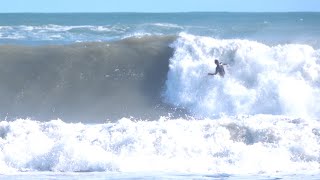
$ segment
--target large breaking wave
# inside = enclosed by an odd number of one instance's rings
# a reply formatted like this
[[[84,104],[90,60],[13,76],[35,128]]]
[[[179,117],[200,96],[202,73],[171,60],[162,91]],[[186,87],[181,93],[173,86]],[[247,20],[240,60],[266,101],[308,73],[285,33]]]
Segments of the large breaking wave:
[[[309,45],[301,44],[289,44],[270,46],[254,41],[234,39],[224,40],[181,33],[178,37],[172,36],[156,36],[134,37],[107,43],[79,43],[71,45],[37,46],[1,45],[0,79],[3,86],[0,90],[1,98],[1,118],[14,119],[18,117],[29,117],[41,120],[60,118],[68,122],[103,122],[108,119],[115,120],[124,117],[130,117],[152,120],[179,111],[179,115],[185,114],[197,117],[214,117],[224,114],[230,115],[245,114],[258,114],[291,115],[301,117],[318,117],[320,113],[320,99],[318,95],[320,91],[320,52]],[[218,59],[227,64],[226,69],[227,73],[225,78],[207,76],[207,72],[211,72],[215,70],[214,59]]]
[[[7,174],[24,171],[87,172],[103,171],[110,172],[167,172],[248,174],[279,173],[319,173],[320,126],[319,121],[320,57],[319,50],[304,44],[287,44],[270,46],[254,41],[234,39],[217,39],[181,33],[178,37],[164,36],[152,36],[126,39],[107,43],[79,43],[71,45],[39,46],[24,46],[2,45],[0,49],[1,110],[0,135],[0,173]],[[206,75],[215,70],[214,59],[218,59],[228,64],[225,78]],[[188,118],[176,116],[188,114]],[[50,120],[59,117],[63,120]],[[107,118],[113,121],[106,122]],[[87,122],[99,122],[93,124]]]
[[[1,118],[14,119],[18,117],[24,118],[29,117],[41,120],[60,118],[68,122],[103,122],[108,119],[112,120],[132,116],[137,118],[148,119],[157,118],[161,115],[168,115],[161,101],[161,92],[163,88],[168,70],[168,63],[173,51],[168,45],[173,41],[174,37],[163,37],[151,36],[140,38],[130,38],[116,42],[104,43],[81,43],[70,45],[38,46],[27,46],[5,45],[0,46],[0,80],[2,85],[0,90],[1,100]]]
[[[271,114],[314,117],[319,117],[320,113],[320,51],[308,45],[302,44],[287,44],[274,46],[270,46],[254,41],[235,39],[223,40],[206,37],[201,37],[185,34],[181,34],[180,38],[171,45],[176,50],[173,56],[170,60],[170,68],[166,85],[164,96],[167,101],[175,106],[187,109],[196,116],[213,117],[221,113],[230,114]],[[226,68],[227,74],[225,78],[208,76],[207,73],[215,71],[214,59],[218,59],[227,64]]]

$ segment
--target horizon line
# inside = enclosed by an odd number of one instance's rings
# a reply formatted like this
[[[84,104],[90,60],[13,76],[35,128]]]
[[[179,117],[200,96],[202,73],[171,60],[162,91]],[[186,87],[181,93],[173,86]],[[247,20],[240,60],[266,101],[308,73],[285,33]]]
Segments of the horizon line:
[[[95,14],[110,13],[128,13],[153,14],[166,14],[185,13],[320,13],[320,11],[179,11],[161,12],[153,12],[143,11],[139,12],[131,11],[127,11],[101,12],[94,12],[86,11],[88,12],[78,11],[73,11],[75,12],[70,11],[62,12],[64,11],[57,12],[51,11],[53,12],[40,12],[42,11],[36,12],[27,11],[25,12],[0,12],[0,14],[21,14],[25,13],[36,14],[60,14],[58,13],[65,14],[69,14],[84,13],[82,14],[88,13],[92,14],[97,13]]]

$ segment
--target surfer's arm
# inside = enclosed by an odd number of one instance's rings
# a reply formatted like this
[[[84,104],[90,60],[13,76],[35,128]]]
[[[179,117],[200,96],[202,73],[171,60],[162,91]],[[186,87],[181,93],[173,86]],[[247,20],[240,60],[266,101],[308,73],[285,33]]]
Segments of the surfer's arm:
[[[216,75],[218,73],[217,69],[215,73],[208,73],[208,75]]]
[[[208,73],[208,75],[216,75],[218,73],[218,69],[219,67],[217,65],[215,73]]]

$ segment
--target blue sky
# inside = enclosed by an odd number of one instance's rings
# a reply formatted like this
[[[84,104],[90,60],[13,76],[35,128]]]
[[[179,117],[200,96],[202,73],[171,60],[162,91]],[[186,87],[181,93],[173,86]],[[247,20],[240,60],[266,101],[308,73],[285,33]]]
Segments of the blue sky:
[[[298,11],[315,11],[320,12],[320,0],[2,0],[0,8],[0,12],[177,12],[200,11],[226,11],[235,12],[233,11],[242,12],[273,12],[275,11],[279,12]]]

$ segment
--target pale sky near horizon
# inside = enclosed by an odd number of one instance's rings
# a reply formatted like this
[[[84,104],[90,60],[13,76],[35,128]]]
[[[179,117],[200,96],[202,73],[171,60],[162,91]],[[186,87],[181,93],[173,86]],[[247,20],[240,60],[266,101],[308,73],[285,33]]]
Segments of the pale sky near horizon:
[[[0,7],[0,13],[13,12],[181,12],[200,11],[213,12],[217,11],[238,12],[281,12],[304,11],[320,12],[320,0],[180,0],[157,0],[159,1],[151,0],[3,0]]]

